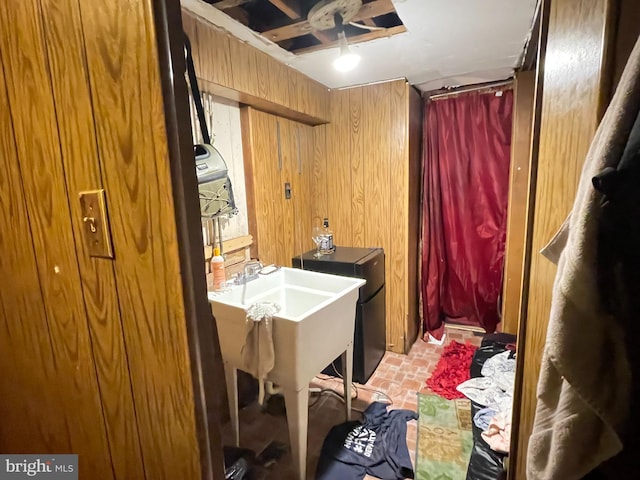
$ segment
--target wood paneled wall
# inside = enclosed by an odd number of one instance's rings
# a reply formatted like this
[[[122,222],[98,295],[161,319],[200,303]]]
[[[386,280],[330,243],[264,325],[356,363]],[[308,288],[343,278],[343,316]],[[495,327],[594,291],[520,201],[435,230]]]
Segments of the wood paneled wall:
[[[331,121],[327,126],[315,127],[315,147],[313,192],[316,201],[313,206],[314,222],[328,216],[333,231],[336,245],[363,247],[383,247],[386,255],[386,281],[387,337],[388,349],[405,353],[416,339],[419,325],[417,310],[417,262],[421,117],[421,103],[419,95],[403,80],[382,83],[331,92]]]
[[[219,96],[243,103],[277,115],[311,125],[326,123],[329,117],[329,90],[323,85],[309,78],[295,69],[289,67],[204,20],[183,10],[183,26],[191,41],[195,66],[202,89]]]
[[[502,332],[517,334],[519,321],[525,266],[526,243],[529,235],[529,224],[528,213],[532,168],[532,155],[531,155],[536,77],[536,70],[517,72],[514,82],[514,106],[508,208],[507,229],[505,254],[502,317]]]
[[[33,307],[35,318],[24,318],[26,305],[13,305],[12,299],[5,299],[2,309],[9,342],[12,336],[28,335],[31,329],[42,321],[49,338],[43,338],[38,348],[47,351],[51,365],[30,365],[36,370],[50,371],[51,376],[44,381],[52,385],[53,403],[59,410],[51,413],[62,418],[62,424],[49,440],[66,446],[65,451],[79,455],[81,469],[92,477],[109,479],[114,477],[109,455],[105,425],[87,321],[87,311],[84,300],[71,220],[56,115],[47,62],[47,46],[39,2],[5,2],[0,14],[2,34],[0,44],[9,108],[2,113],[11,114],[11,121],[4,124],[10,129],[3,136],[14,135],[17,163],[6,167],[24,190],[18,201],[24,204],[19,214],[28,216],[19,223],[29,224],[30,232],[22,231],[27,236],[13,240],[33,246],[31,252],[14,243],[5,246],[4,252],[19,252],[22,256],[16,259],[16,265],[34,265],[38,275],[17,288],[36,290],[40,295]],[[30,432],[16,424],[13,430],[2,429],[2,450],[11,450],[20,444],[29,452],[33,448],[29,443]],[[3,386],[2,390],[9,395],[23,395],[27,392],[19,387],[40,373],[26,370],[18,373],[28,380],[15,379],[17,384]],[[4,370],[22,362],[20,357],[34,355],[30,350],[13,351],[11,357],[3,356]],[[2,416],[19,422],[23,419],[3,406]],[[49,401],[32,391],[38,399],[22,399],[28,406]],[[2,277],[6,283],[19,272],[3,271]],[[10,221],[0,227],[3,232],[9,232],[13,227]],[[94,430],[85,428],[90,420]]]
[[[89,258],[82,233],[84,228],[79,202],[70,200],[71,216],[80,271],[100,389],[108,437],[113,460],[115,478],[142,477],[143,468],[128,367],[112,262]],[[102,184],[100,165],[95,161],[98,157],[90,93],[84,57],[83,32],[80,17],[80,5],[74,0],[55,1],[42,0],[42,10],[48,13],[43,16],[51,75],[53,99],[55,103],[63,163],[66,174],[67,192],[79,192]]]
[[[0,202],[0,329],[0,414],[4,422],[0,432],[0,451],[19,453],[79,453],[81,478],[110,479],[195,479],[201,477],[171,179],[151,0],[99,2],[88,0],[10,0],[0,5]],[[78,191],[105,188],[116,260],[88,258],[82,234],[84,227],[78,201]]]
[[[640,9],[636,0],[616,0],[617,6],[617,21],[614,29],[616,37],[614,50],[612,56],[612,64],[613,72],[611,84],[611,97],[619,81],[625,66],[633,48],[640,34]]]
[[[145,468],[148,478],[196,478],[199,474],[199,454],[196,439],[192,390],[173,203],[157,52],[155,48],[151,1],[135,2],[124,0],[98,3],[82,0],[82,16],[85,27],[86,52],[92,89],[96,128],[104,185],[109,195],[112,233],[117,259],[114,265],[125,338],[130,354],[129,363]],[[122,55],[123,40],[136,47],[135,62]]]
[[[512,421],[519,425],[518,452],[511,478],[526,479],[526,456],[528,441],[532,428],[537,400],[536,390],[550,310],[552,288],[556,270],[556,266],[538,253],[552,237],[570,212],[576,194],[579,177],[585,157],[599,122],[608,80],[605,55],[609,40],[608,35],[612,20],[610,1],[605,0],[553,0],[544,2],[543,8],[548,16],[547,32],[541,119],[535,200],[532,257],[531,262],[527,313],[518,346],[518,367],[523,373],[520,415]]]
[[[3,420],[3,426],[0,430],[0,443],[2,451],[12,453],[45,451],[71,452],[71,440],[67,429],[60,391],[56,381],[58,374],[51,344],[47,317],[40,282],[37,259],[31,232],[32,227],[25,199],[25,187],[22,182],[19,160],[8,95],[6,74],[10,73],[6,67],[4,45],[8,10],[2,9],[0,19],[2,27],[2,44],[0,51],[4,68],[0,78],[0,248],[3,253],[0,257],[0,306],[0,316],[2,331],[0,338],[0,410]]]

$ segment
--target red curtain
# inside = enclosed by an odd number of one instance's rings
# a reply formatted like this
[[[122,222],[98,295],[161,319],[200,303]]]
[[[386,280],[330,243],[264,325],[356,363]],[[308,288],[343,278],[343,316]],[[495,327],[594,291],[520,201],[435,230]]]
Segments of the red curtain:
[[[498,301],[501,291],[506,231],[513,97],[511,89],[501,93],[469,93],[425,103],[423,175],[422,275],[421,286],[425,339],[429,333],[437,339],[442,337],[445,321],[482,327],[488,332],[494,332],[499,321]]]

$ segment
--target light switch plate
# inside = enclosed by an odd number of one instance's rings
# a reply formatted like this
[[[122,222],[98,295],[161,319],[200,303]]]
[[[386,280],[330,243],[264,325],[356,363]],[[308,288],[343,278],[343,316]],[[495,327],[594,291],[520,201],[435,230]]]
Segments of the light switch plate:
[[[99,190],[85,191],[79,194],[81,207],[84,239],[91,257],[114,258],[106,209],[106,204],[105,191],[102,189]]]

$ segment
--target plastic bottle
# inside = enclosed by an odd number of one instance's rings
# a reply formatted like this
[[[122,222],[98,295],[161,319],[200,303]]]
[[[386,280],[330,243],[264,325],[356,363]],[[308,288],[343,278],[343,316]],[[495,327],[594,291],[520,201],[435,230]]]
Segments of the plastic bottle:
[[[213,276],[213,286],[214,290],[219,291],[224,289],[226,285],[226,278],[224,262],[224,258],[220,255],[220,251],[219,247],[214,247],[213,257],[211,259],[211,269]]]
[[[324,218],[323,223],[323,232],[320,247],[320,254],[330,254],[335,251],[335,247],[333,241],[333,232],[329,227],[329,223],[328,218]]]

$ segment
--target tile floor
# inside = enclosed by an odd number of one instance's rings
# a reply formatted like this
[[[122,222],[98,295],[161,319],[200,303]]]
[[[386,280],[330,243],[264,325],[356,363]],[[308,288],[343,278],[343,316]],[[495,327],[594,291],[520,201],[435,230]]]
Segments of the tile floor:
[[[386,401],[385,394],[393,403],[391,408],[417,409],[417,392],[429,392],[424,383],[437,364],[444,347],[430,344],[418,339],[407,356],[403,355],[387,352],[376,371],[365,385],[356,384],[359,396],[351,403],[354,411],[352,418],[357,419],[370,402],[376,400]],[[321,395],[313,394],[310,400],[307,466],[307,479],[313,479],[322,443],[331,427],[344,421],[345,415],[343,401],[334,395],[325,393]],[[263,413],[257,404],[243,409],[240,413],[240,445],[258,452],[274,440],[288,444],[288,432],[285,416],[275,416]],[[270,469],[268,479],[279,480],[295,480],[290,455],[286,455]],[[454,340],[464,343],[468,341],[476,345],[480,344],[482,337],[468,331],[447,327],[445,345]],[[313,382],[312,386],[335,389],[338,393],[342,391],[342,379],[319,375]],[[412,460],[415,464],[415,457],[417,434],[417,421],[412,421],[407,424],[407,443]],[[226,424],[223,428],[223,436],[225,444],[232,445],[230,425]],[[367,480],[375,478],[367,476]]]

